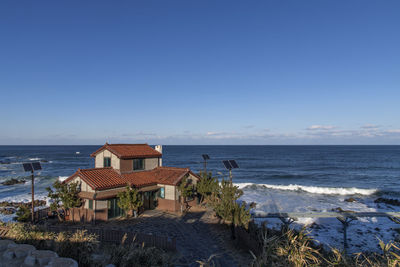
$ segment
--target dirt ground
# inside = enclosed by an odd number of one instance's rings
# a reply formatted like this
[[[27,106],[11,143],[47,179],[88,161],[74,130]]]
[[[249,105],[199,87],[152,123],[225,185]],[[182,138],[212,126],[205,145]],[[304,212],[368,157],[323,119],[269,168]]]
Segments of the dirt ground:
[[[118,219],[98,224],[113,228],[176,238],[177,252],[172,255],[173,261],[176,266],[198,266],[197,260],[207,261],[210,256],[214,255],[213,260],[216,266],[249,266],[252,258],[249,252],[238,249],[231,238],[229,226],[220,224],[212,211],[204,208],[194,207],[185,214],[165,212],[157,210],[149,210],[142,214],[138,218],[122,219]]]

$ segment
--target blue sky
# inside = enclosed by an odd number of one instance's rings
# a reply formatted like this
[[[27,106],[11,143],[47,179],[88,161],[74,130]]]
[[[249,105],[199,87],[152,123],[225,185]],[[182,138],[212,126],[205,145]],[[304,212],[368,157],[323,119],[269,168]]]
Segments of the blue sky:
[[[107,1],[6,1],[0,1],[0,144],[101,144],[105,142],[140,142],[170,144],[400,144],[400,1],[320,1]]]

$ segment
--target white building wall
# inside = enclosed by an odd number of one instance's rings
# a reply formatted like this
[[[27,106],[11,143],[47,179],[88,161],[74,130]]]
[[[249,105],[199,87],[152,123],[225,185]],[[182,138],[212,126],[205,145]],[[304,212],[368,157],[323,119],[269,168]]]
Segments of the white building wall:
[[[176,200],[175,195],[175,186],[167,185],[163,185],[159,184],[158,186],[166,188],[165,189],[165,199],[172,200]]]

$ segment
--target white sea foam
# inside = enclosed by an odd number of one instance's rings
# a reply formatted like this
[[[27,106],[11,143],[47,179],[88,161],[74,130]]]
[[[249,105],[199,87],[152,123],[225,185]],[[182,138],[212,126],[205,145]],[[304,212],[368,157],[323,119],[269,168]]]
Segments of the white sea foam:
[[[42,159],[40,158],[36,158],[38,157],[34,158],[29,158],[30,161],[36,161]]]
[[[58,179],[59,182],[61,182],[65,181],[68,177],[69,176],[59,176]]]
[[[277,185],[263,184],[241,183],[235,183],[235,185],[242,189],[246,187],[253,186],[261,186],[265,188],[272,189],[281,190],[300,191],[304,191],[310,193],[316,194],[337,195],[353,195],[357,194],[362,195],[373,195],[379,190],[375,189],[365,189],[353,187],[351,188],[337,187],[328,187],[306,186],[298,185],[294,184],[286,185]]]

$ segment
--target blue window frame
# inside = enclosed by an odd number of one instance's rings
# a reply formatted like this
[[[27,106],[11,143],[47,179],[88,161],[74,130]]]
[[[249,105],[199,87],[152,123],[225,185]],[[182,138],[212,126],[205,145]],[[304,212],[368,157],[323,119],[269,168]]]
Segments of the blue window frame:
[[[164,199],[165,197],[165,188],[161,187],[163,188],[160,188],[159,194],[159,198],[160,198]]]
[[[144,159],[133,159],[133,170],[144,170]]]
[[[107,167],[111,167],[111,158],[109,157],[104,157],[104,165],[102,166]]]

